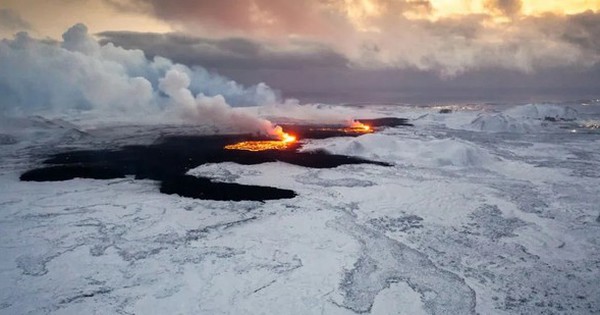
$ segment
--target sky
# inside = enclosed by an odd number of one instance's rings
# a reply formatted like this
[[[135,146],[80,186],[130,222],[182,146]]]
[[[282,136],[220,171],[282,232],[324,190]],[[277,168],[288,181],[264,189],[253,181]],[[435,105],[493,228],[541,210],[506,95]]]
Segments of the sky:
[[[294,0],[224,0],[216,1],[194,0],[1,0],[0,5],[0,37],[10,39],[19,31],[25,31],[32,37],[50,42],[62,40],[62,33],[77,23],[83,23],[96,41],[103,45],[109,43],[128,49],[141,49],[147,58],[162,56],[190,67],[201,66],[211,72],[216,72],[249,86],[263,82],[287,97],[297,98],[304,102],[343,102],[350,103],[373,102],[418,103],[481,101],[514,101],[573,100],[600,96],[600,0]]]

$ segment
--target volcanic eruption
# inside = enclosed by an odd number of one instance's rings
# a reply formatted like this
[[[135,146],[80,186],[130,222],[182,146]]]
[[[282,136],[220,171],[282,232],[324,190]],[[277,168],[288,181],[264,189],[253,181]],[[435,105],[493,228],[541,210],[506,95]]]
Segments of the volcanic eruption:
[[[263,140],[245,141],[233,144],[227,145],[223,148],[230,150],[240,150],[258,152],[256,151],[275,150],[285,150],[297,143],[297,137],[289,133],[285,132],[281,126],[275,126],[271,132],[268,132],[277,139],[275,140]],[[373,129],[369,126],[358,121],[354,120],[346,127],[317,127],[319,128],[310,127],[307,129],[312,130],[348,134],[355,134],[372,133]]]
[[[373,131],[374,130],[370,126],[360,122],[360,121],[355,120],[353,121],[352,121],[349,127],[345,128],[344,129],[345,132],[352,133],[372,133]]]
[[[311,127],[307,128],[309,132],[323,132],[328,134],[337,134],[340,136],[348,135],[353,136],[357,136],[362,134],[371,133],[375,130],[369,125],[363,123],[357,120],[350,120],[345,126],[335,125],[329,125],[325,126]]]
[[[279,140],[268,140],[246,141],[241,142],[225,146],[224,148],[230,150],[239,150],[250,151],[257,152],[255,151],[276,150],[284,150],[288,148],[292,145],[297,141],[296,137],[290,134],[283,131],[282,127],[276,126],[273,132]]]

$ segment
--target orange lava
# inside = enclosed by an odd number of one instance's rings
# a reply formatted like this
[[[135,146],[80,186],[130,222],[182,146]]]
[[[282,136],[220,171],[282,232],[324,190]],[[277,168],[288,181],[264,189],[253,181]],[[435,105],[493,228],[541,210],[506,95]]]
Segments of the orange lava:
[[[353,121],[350,127],[343,129],[347,132],[360,133],[372,133],[373,131],[373,129],[368,125],[362,123],[358,121]]]
[[[375,131],[368,125],[361,123],[358,121],[352,121],[352,123],[347,127],[328,127],[314,128],[310,130],[329,131],[338,132],[342,132],[350,134],[354,134],[371,133]]]
[[[240,150],[258,152],[256,151],[277,150],[285,150],[290,146],[297,141],[296,137],[282,131],[281,128],[276,129],[276,133],[280,139],[280,140],[249,141],[241,142],[225,146],[224,148],[230,150]]]

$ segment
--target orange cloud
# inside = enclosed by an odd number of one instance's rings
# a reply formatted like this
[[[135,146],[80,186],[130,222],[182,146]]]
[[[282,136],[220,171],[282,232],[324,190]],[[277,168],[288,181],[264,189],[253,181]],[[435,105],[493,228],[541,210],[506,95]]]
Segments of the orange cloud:
[[[596,47],[598,18],[599,14],[581,11],[600,9],[600,0],[460,0],[222,0],[218,1],[200,0],[91,0],[58,6],[63,0],[48,0],[37,6],[31,5],[33,0],[6,0],[27,20],[32,22],[34,28],[50,24],[57,28],[62,17],[69,15],[65,20],[82,18],[94,32],[111,29],[159,32],[163,24],[191,35],[215,39],[224,38],[245,38],[277,45],[266,45],[283,50],[297,50],[302,42],[315,42],[328,47],[345,57],[353,67],[382,68],[412,68],[438,72],[445,76],[453,76],[474,69],[485,67],[496,67],[531,72],[537,69],[555,65],[588,67],[600,61],[600,48]],[[52,12],[53,19],[44,18],[42,11]],[[95,5],[99,10],[88,10]]]

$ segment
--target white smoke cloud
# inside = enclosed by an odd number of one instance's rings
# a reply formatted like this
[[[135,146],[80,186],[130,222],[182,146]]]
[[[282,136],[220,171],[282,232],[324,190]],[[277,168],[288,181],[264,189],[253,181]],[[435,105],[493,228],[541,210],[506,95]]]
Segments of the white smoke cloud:
[[[228,105],[223,95],[207,96],[202,93],[197,94],[195,98],[189,88],[191,82],[189,76],[184,72],[177,69],[171,69],[166,73],[165,77],[159,80],[159,89],[171,98],[172,106],[177,111],[184,114],[187,118],[198,123],[218,126],[222,126],[229,131],[247,132],[248,131],[262,131],[269,134],[274,134],[274,126],[267,120],[258,118],[247,113],[238,111]]]
[[[110,43],[101,45],[89,35],[85,25],[77,24],[64,33],[62,43],[33,39],[26,33],[18,33],[13,40],[0,40],[0,113],[9,115],[24,114],[88,112],[98,116],[119,117],[123,120],[138,121],[151,117],[178,118],[194,123],[211,124],[223,129],[248,132],[269,131],[272,127],[269,122],[238,111],[229,105],[240,106],[271,105],[279,102],[278,94],[263,83],[247,88],[233,81],[199,67],[190,68],[161,57],[148,60],[142,51],[122,49]]]

